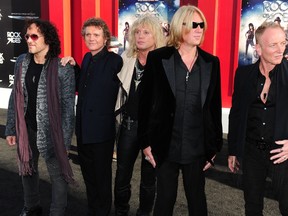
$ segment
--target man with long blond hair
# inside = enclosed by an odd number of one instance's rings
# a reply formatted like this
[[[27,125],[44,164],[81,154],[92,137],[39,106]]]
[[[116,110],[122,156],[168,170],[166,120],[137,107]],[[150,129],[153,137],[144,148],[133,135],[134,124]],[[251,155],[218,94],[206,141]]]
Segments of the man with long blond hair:
[[[220,80],[220,64],[218,58],[206,52],[199,47],[203,41],[207,25],[206,19],[200,9],[194,6],[181,6],[172,17],[168,46],[152,51],[148,55],[144,75],[141,84],[142,89],[139,106],[139,114],[138,135],[145,157],[157,169],[157,195],[154,210],[154,216],[173,216],[173,210],[177,195],[178,180],[179,172],[182,171],[183,183],[188,205],[189,215],[207,215],[207,208],[205,192],[205,171],[212,165],[217,151],[221,150],[222,142],[221,103]]]
[[[116,105],[116,113],[120,113],[121,125],[119,139],[117,146],[117,169],[116,173],[114,195],[115,193],[115,210],[117,216],[123,215],[128,215],[129,207],[129,202],[131,194],[131,183],[130,185],[134,165],[141,148],[137,137],[138,119],[139,85],[141,82],[148,53],[156,48],[164,46],[165,39],[158,19],[148,15],[139,18],[135,21],[130,29],[129,44],[129,48],[122,54],[123,62],[124,62],[123,67],[118,76],[121,82],[121,86],[119,90],[118,99]],[[140,194],[139,199],[140,203],[136,215],[141,216],[149,215],[153,208],[155,193],[155,170],[148,161],[144,160],[145,157],[142,153],[141,168],[141,173]]]

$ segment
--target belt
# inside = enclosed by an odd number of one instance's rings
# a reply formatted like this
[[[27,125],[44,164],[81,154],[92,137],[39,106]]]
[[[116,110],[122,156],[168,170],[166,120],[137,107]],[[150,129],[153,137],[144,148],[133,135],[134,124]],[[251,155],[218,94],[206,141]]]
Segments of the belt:
[[[130,116],[124,116],[122,122],[122,126],[128,130],[131,130],[131,127],[137,123],[138,122],[137,120],[133,120]]]
[[[272,146],[275,143],[271,142],[268,142],[255,140],[248,138],[246,138],[246,141],[256,146],[257,149],[265,151],[266,150],[270,150]]]

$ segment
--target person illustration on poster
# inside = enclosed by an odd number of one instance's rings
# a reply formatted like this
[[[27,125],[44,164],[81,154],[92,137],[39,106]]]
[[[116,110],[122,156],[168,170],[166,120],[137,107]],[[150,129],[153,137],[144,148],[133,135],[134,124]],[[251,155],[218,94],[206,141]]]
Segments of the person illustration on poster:
[[[167,38],[169,36],[170,30],[170,24],[166,22],[163,22],[162,24],[162,28],[164,36]]]
[[[124,47],[124,52],[126,49],[126,44],[129,40],[128,41],[129,31],[129,26],[130,28],[129,22],[126,21],[125,23],[125,27],[123,31],[124,39],[123,43]]]
[[[254,51],[254,37],[255,31],[253,23],[249,23],[248,26],[249,30],[245,33],[246,41],[245,57],[247,58],[248,53],[248,49],[249,45],[251,46]]]
[[[279,16],[275,18],[274,22],[281,26],[281,20]]]

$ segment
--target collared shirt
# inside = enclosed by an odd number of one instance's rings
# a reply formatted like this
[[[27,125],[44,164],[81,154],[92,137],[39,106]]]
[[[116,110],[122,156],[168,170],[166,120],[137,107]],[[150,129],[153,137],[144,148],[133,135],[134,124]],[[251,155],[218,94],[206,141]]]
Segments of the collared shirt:
[[[276,79],[275,70],[272,70],[269,75],[271,82],[267,97],[267,100],[265,104],[261,101],[260,95],[264,86],[265,80],[266,79],[261,73],[258,68],[257,89],[257,97],[253,101],[250,107],[248,114],[247,128],[246,137],[251,140],[260,141],[270,143],[274,142],[274,128],[275,116],[276,94]]]
[[[174,55],[175,59],[175,69],[176,99],[176,108],[171,142],[170,145],[168,160],[183,164],[187,164],[192,162],[195,157],[199,156],[204,155],[203,134],[202,116],[201,97],[201,88],[200,81],[201,77],[200,72],[200,67],[197,61],[194,65],[191,71],[187,73],[188,69],[182,60],[180,55],[177,50]]]

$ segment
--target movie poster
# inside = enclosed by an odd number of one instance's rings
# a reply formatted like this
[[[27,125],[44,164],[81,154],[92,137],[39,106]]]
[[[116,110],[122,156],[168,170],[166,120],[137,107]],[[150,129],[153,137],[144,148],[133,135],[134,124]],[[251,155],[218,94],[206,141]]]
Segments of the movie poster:
[[[268,1],[258,0],[242,0],[242,7],[240,28],[239,47],[239,65],[245,65],[253,63],[258,60],[258,56],[255,50],[255,30],[265,21],[273,21],[279,23],[284,29],[286,33],[286,37],[288,40],[288,0],[272,0]]]
[[[119,51],[120,54],[129,47],[129,37],[128,39],[129,32],[129,28],[132,24],[134,20],[141,16],[145,14],[150,14],[158,18],[162,26],[164,34],[169,32],[169,22],[171,21],[172,17],[180,5],[180,0],[119,0],[119,8],[118,31],[118,40],[121,44]]]
[[[0,88],[12,88],[14,80],[14,67],[17,57],[21,54],[27,52],[27,48],[23,33],[24,23],[25,25],[25,19],[34,18],[40,18],[40,0],[25,0],[25,4],[22,0],[1,0],[0,3],[0,61]]]

